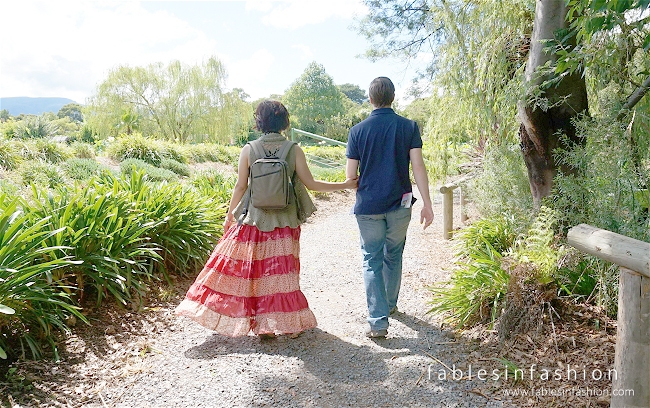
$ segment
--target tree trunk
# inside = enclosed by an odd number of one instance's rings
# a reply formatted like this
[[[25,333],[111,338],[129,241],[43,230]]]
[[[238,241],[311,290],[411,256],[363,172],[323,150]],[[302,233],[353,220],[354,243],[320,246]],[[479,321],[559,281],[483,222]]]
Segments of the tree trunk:
[[[535,207],[539,208],[542,199],[550,194],[558,167],[553,157],[553,152],[557,147],[570,148],[561,138],[562,133],[568,137],[569,145],[576,143],[581,145],[585,142],[578,137],[571,119],[587,111],[588,106],[585,81],[581,71],[566,76],[556,85],[544,90],[541,96],[548,102],[540,106],[539,101],[520,101],[518,105],[518,115],[521,122],[520,129],[520,142],[522,154],[527,167],[531,191]],[[538,69],[551,60],[555,60],[555,55],[546,52],[542,41],[553,39],[556,31],[567,27],[565,0],[537,0],[530,53],[525,72],[528,94],[549,78],[539,74]],[[562,168],[563,172],[572,172],[570,168]]]

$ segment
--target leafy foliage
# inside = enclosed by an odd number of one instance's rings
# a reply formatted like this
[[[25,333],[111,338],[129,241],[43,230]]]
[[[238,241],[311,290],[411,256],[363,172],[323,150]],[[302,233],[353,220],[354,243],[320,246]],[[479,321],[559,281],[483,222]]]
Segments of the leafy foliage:
[[[152,181],[175,181],[178,179],[178,175],[170,170],[156,167],[144,161],[137,159],[128,159],[120,163],[120,169],[122,174],[128,177],[135,171],[146,174],[147,178]]]
[[[70,150],[72,151],[72,155],[77,158],[84,159],[91,159],[95,158],[96,154],[95,155],[95,150],[92,144],[83,142],[73,142],[70,146]]]
[[[17,123],[14,132],[14,137],[22,139],[39,139],[53,137],[57,131],[56,127],[44,116],[40,116],[29,116],[25,119]]]
[[[53,284],[51,277],[64,267],[74,264],[69,258],[52,256],[54,252],[65,248],[47,245],[51,237],[62,231],[46,229],[49,222],[49,217],[34,220],[20,209],[26,203],[21,203],[19,199],[10,199],[4,194],[0,194],[0,357],[6,358],[6,351],[11,352],[10,340],[18,339],[24,354],[26,349],[30,350],[32,357],[39,358],[42,352],[41,342],[47,341],[56,353],[56,346],[53,334],[54,329],[66,330],[65,320],[67,316],[73,315],[85,322],[85,318],[70,302],[64,286]]]
[[[188,177],[190,174],[190,170],[189,166],[176,160],[165,158],[160,162],[160,168],[169,170],[176,174],[180,176],[184,176]]]
[[[103,169],[101,165],[93,159],[83,158],[72,158],[65,162],[62,167],[67,177],[74,180],[86,180],[101,173]]]
[[[225,203],[229,203],[231,195],[237,180],[237,176],[235,174],[227,175],[215,170],[207,170],[205,171],[197,172],[191,178],[190,183],[201,195],[210,198],[216,202]]]
[[[0,139],[0,168],[7,170],[13,170],[17,168],[22,158],[21,157],[18,149],[15,144],[10,141]]]
[[[165,150],[157,141],[145,138],[140,133],[135,133],[131,135],[125,135],[117,139],[108,149],[107,154],[116,161],[122,162],[128,159],[138,159],[154,166],[158,167],[165,156]]]
[[[285,93],[282,99],[290,113],[293,126],[305,131],[318,134],[325,134],[326,124],[333,116],[344,114],[346,110],[344,104],[345,95],[334,85],[333,80],[326,72],[322,65],[311,62],[299,79],[295,81]]]
[[[54,165],[46,162],[35,160],[23,162],[17,171],[21,177],[23,185],[36,184],[53,188],[65,183],[65,175]]]
[[[501,214],[510,214],[525,223],[530,217],[530,212],[532,208],[532,203],[526,169],[520,156],[518,146],[506,144],[488,145],[482,164],[481,169],[476,176],[468,182],[469,196],[484,217],[497,216]]]
[[[485,239],[477,246],[471,247],[457,263],[454,271],[449,281],[429,288],[433,295],[431,305],[430,313],[448,313],[447,320],[454,323],[460,327],[480,321],[489,316],[487,310],[493,322],[496,318],[501,304],[508,290],[509,274],[501,266],[502,255]]]
[[[113,70],[91,98],[85,113],[87,123],[103,138],[116,135],[120,132],[131,131],[137,127],[142,134],[151,135],[157,134],[163,139],[181,142],[229,141],[233,134],[249,128],[252,121],[250,106],[240,98],[240,92],[224,92],[225,72],[222,63],[213,57],[199,65],[186,66],[179,61],[172,61],[166,66],[159,63],[143,67],[120,66]]]

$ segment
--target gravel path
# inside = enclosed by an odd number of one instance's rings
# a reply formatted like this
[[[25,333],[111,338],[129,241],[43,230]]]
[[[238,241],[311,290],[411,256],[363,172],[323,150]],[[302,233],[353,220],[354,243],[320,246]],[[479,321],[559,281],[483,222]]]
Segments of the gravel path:
[[[424,232],[418,223],[421,200],[416,203],[405,252],[403,284],[398,306],[400,311],[390,319],[389,336],[385,339],[368,339],[363,335],[367,313],[360,265],[361,261],[357,226],[353,216],[349,214],[353,199],[353,193],[340,193],[318,201],[319,211],[312,221],[303,226],[301,244],[301,286],[319,323],[318,328],[306,332],[294,339],[282,336],[271,340],[261,340],[254,336],[233,339],[215,334],[188,319],[171,317],[172,307],[157,311],[169,317],[171,324],[150,337],[141,349],[152,351],[129,361],[116,380],[97,389],[96,396],[84,406],[137,407],[256,407],[260,406],[303,407],[501,407],[506,405],[475,391],[486,385],[473,381],[438,380],[437,374],[443,367],[434,357],[449,366],[465,364],[478,346],[455,340],[453,333],[442,330],[439,320],[426,314],[429,295],[424,286],[446,278],[452,254],[447,242],[442,240],[441,207],[437,196],[434,224]]]

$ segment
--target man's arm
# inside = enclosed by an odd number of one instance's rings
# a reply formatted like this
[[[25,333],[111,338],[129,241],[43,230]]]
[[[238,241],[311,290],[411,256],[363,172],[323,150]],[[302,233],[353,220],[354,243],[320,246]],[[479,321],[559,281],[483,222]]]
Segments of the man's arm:
[[[358,174],[359,160],[353,159],[348,158],[346,164],[346,178],[350,179],[357,178]]]
[[[412,169],[416,184],[422,198],[424,206],[421,212],[420,224],[424,223],[424,230],[432,223],[434,216],[429,190],[428,177],[422,154],[422,148],[414,148],[409,151],[409,153]]]

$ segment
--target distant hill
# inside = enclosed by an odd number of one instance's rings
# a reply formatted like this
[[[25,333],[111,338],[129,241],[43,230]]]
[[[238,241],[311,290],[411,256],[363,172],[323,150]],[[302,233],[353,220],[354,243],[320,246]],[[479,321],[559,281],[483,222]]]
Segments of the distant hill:
[[[57,113],[60,109],[60,108],[69,103],[76,103],[75,101],[66,98],[50,97],[6,97],[0,98],[0,110],[7,109],[10,115],[15,116],[22,114],[30,114],[39,115],[46,112],[50,112]]]

